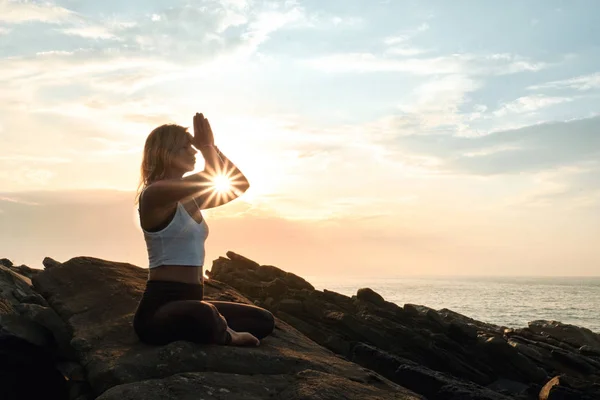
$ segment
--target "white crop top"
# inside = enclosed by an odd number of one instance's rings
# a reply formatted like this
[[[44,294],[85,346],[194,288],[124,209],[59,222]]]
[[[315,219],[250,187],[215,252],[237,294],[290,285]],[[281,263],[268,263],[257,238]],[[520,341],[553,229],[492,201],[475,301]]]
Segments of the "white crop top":
[[[208,227],[204,219],[199,224],[195,221],[182,204],[178,201],[176,212],[169,224],[164,228],[156,232],[152,232],[142,229],[146,243],[149,260],[149,268],[154,268],[163,265],[175,265],[194,266],[199,267],[204,265],[205,257],[205,242],[208,235]]]

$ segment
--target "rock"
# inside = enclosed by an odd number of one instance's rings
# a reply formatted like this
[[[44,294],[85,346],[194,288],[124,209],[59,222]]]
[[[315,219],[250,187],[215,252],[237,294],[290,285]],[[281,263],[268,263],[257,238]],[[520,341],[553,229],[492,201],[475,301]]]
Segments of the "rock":
[[[17,288],[13,290],[13,296],[21,303],[32,304],[36,304],[44,307],[48,307],[46,300],[40,295],[36,293],[25,293],[21,290]]]
[[[76,382],[70,379],[65,382],[65,378],[59,365],[67,363],[75,364],[76,355],[70,345],[70,334],[65,323],[38,293],[34,292],[29,279],[4,266],[0,266],[0,371],[0,388],[2,388],[2,399],[40,398],[57,399],[65,398],[74,399],[73,395],[86,394],[87,382]],[[25,384],[27,378],[36,382],[34,386]],[[63,397],[65,389],[68,397]],[[46,389],[38,385],[47,385]]]
[[[394,379],[396,372],[400,366],[405,365],[416,366],[420,365],[412,361],[389,353],[381,350],[379,348],[363,343],[358,343],[352,347],[350,360],[370,369],[377,371],[387,378]]]
[[[94,394],[102,399],[123,398],[128,399],[139,398],[225,398],[227,394],[219,389],[231,390],[230,399],[243,391],[245,386],[238,386],[233,383],[245,384],[250,381],[265,382],[263,386],[287,398],[313,398],[301,393],[312,393],[311,384],[318,388],[314,398],[328,398],[330,393],[361,393],[368,397],[370,393],[377,398],[416,399],[420,397],[374,373],[341,358],[321,347],[281,320],[277,320],[274,333],[262,341],[260,347],[250,348],[196,344],[184,341],[174,342],[164,346],[148,346],[139,342],[132,328],[132,318],[145,286],[148,271],[130,264],[113,262],[87,257],[78,257],[44,271],[33,278],[34,286],[69,326],[73,333],[72,343],[85,370]],[[205,287],[207,299],[234,301],[250,303],[248,299],[211,277]],[[255,385],[255,395],[264,392]],[[282,390],[278,383],[291,385]],[[224,382],[220,388],[216,381]]]
[[[579,348],[579,352],[584,355],[596,357],[600,357],[600,350],[592,347],[588,345],[584,345]]]
[[[45,257],[42,263],[44,264],[45,269],[50,269],[61,265],[61,263],[49,257]]]
[[[547,379],[547,375],[545,371],[528,358],[520,353],[502,337],[495,336],[488,339],[481,344],[482,351],[488,354],[489,360],[502,368],[505,377],[519,381],[523,381],[537,383],[541,383]]]
[[[403,306],[404,312],[405,310],[406,315],[415,317],[420,315],[422,312],[421,306],[410,304],[406,304]]]
[[[570,368],[572,368],[583,374],[587,375],[591,375],[598,370],[597,368],[586,361],[585,357],[564,351],[560,350],[553,350],[550,355],[560,362],[566,364]]]
[[[40,272],[42,270],[28,267],[29,266],[23,265],[17,266],[11,265],[10,268],[13,271],[30,279],[36,274]]]
[[[564,376],[556,376],[548,381],[544,386],[539,393],[539,400],[595,400],[600,399],[600,385],[582,381]]]
[[[13,266],[13,265],[12,261],[6,258],[2,258],[1,260],[0,258],[0,265],[3,266],[7,267],[9,268]]]
[[[450,338],[455,341],[461,344],[473,344],[477,338],[477,330],[474,326],[453,321],[449,324],[447,333]]]
[[[216,372],[194,373],[181,373],[161,379],[155,379],[121,385],[108,390],[95,400],[132,400],[136,399],[155,400],[195,400],[200,398],[210,400],[261,400],[266,398],[291,400],[310,399],[318,400],[369,399],[377,400],[390,399],[405,399],[407,394],[400,393],[391,394],[387,391],[342,377],[315,370],[305,370],[294,374],[254,375],[229,374]]]
[[[526,394],[530,388],[530,386],[523,383],[507,379],[501,378],[491,383],[487,388],[499,393],[509,396],[516,397]]]
[[[37,346],[19,337],[7,334],[0,334],[0,387],[2,398],[6,400],[29,399],[46,399],[69,400],[69,392],[66,379],[55,366],[57,361],[54,356],[42,346]]]
[[[461,314],[445,308],[438,311],[438,313],[445,321],[450,323],[454,322],[454,323],[468,327],[477,331],[484,331],[490,333],[494,333],[502,336],[507,329],[504,327],[475,320],[469,317],[465,316]]]
[[[432,370],[422,366],[406,365],[401,365],[396,372],[394,381],[398,382],[405,387],[417,393],[424,395],[427,399],[438,400],[509,400],[510,398],[487,388],[468,382],[461,381],[447,374]]]
[[[70,344],[71,338],[71,333],[66,325],[53,309],[36,304],[21,303],[15,306],[15,308],[21,316],[42,326],[52,333],[53,339],[53,343],[56,343],[58,354],[65,359],[76,360],[76,356]]]
[[[357,295],[356,295],[358,299],[364,301],[369,302],[376,305],[385,305],[386,302],[383,297],[371,289],[369,288],[362,288],[357,290]]]
[[[51,348],[55,346],[52,332],[47,329],[36,322],[21,315],[19,308],[21,304],[19,298],[34,297],[36,294],[29,285],[29,279],[19,274],[4,266],[0,266],[0,326],[4,334],[17,337],[43,348]]]
[[[535,362],[542,363],[547,363],[551,358],[551,352],[543,348],[538,347],[534,344],[526,343],[521,343],[518,338],[514,337],[508,340],[508,344],[512,346],[520,353],[526,356],[530,359]]]
[[[230,271],[234,271],[239,276],[253,274],[255,281],[262,283],[267,283],[277,279],[281,280],[288,288],[299,290],[305,289],[314,290],[314,287],[304,279],[294,274],[282,270],[273,266],[265,265],[262,266],[257,263],[231,251],[227,251],[227,255],[229,259],[222,257],[214,261],[211,269],[210,276],[219,279],[218,276],[227,275],[231,276]]]
[[[285,299],[279,302],[279,310],[286,312],[290,312],[297,313],[302,312],[304,308],[302,302],[298,300],[292,299]]]
[[[235,288],[251,299],[266,305],[280,318],[292,325],[313,340],[333,351],[402,385],[407,383],[395,374],[397,368],[413,367],[444,374],[446,383],[436,386],[438,392],[416,386],[411,387],[419,393],[431,398],[477,398],[478,394],[493,396],[490,391],[499,395],[528,399],[554,374],[568,374],[592,380],[600,378],[600,371],[593,356],[582,354],[571,339],[570,343],[562,341],[565,337],[536,333],[535,329],[514,329],[478,321],[447,309],[437,310],[424,306],[409,303],[401,307],[387,301],[370,289],[362,289],[352,298],[327,290],[322,292],[305,288],[301,290],[288,286],[280,289],[284,296],[267,296],[264,289],[265,282],[285,275],[273,267],[260,273],[255,272],[261,266],[246,259],[243,263],[221,257],[216,263],[213,276]],[[588,339],[585,350],[588,355],[594,349]],[[432,375],[428,372],[421,375]]]
[[[54,359],[44,365],[44,372],[65,377],[68,398],[73,400],[148,399],[245,399],[271,398],[300,399],[379,398],[448,400],[503,399],[534,400],[543,395],[550,399],[599,399],[600,359],[598,335],[586,329],[551,321],[533,321],[526,329],[508,328],[478,321],[447,309],[438,310],[410,303],[400,307],[368,288],[360,289],[353,298],[326,290],[318,291],[302,278],[269,265],[261,265],[236,253],[230,252],[216,260],[204,285],[207,299],[254,303],[270,309],[277,317],[275,331],[255,349],[204,345],[181,341],[162,346],[148,346],[139,342],[132,328],[132,318],[145,286],[148,271],[129,264],[78,256],[62,264],[46,257],[44,271],[34,272],[0,264],[0,333],[15,337]]]
[[[535,333],[549,336],[578,348],[582,346],[586,345],[593,349],[600,351],[600,335],[593,332],[589,329],[555,321],[537,320],[529,323],[528,325],[530,330]]]

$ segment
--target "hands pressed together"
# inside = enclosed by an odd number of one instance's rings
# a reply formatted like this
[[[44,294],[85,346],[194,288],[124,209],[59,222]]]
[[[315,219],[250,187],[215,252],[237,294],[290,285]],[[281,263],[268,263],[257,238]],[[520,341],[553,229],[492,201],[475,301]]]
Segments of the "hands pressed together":
[[[214,146],[214,135],[208,119],[206,119],[202,113],[196,113],[193,119],[193,125],[194,131],[193,144],[199,151],[207,147]]]

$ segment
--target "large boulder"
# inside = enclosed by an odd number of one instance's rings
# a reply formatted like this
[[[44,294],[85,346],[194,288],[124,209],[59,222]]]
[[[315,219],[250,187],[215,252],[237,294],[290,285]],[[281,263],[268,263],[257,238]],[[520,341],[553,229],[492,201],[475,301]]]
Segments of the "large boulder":
[[[145,286],[148,271],[133,265],[87,257],[78,257],[47,269],[33,278],[34,285],[67,324],[73,333],[72,345],[83,365],[94,393],[103,400],[114,399],[260,398],[268,393],[273,398],[301,398],[338,399],[341,393],[355,394],[361,398],[420,399],[417,395],[371,371],[343,359],[312,341],[285,322],[277,319],[274,333],[261,341],[261,347],[245,348],[199,344],[183,341],[174,342],[164,346],[149,346],[139,342],[132,328],[132,319]],[[252,303],[230,287],[211,279],[206,282],[206,299]],[[279,278],[291,282],[296,287],[306,286],[301,280],[282,274]]]
[[[0,380],[1,396],[3,400],[36,398],[61,399],[73,399],[86,392],[87,385],[85,377],[77,374],[79,366],[76,361],[76,356],[69,343],[71,334],[67,326],[43,298],[31,288],[29,278],[16,272],[13,267],[4,261],[0,268]],[[27,267],[19,269],[27,271]]]

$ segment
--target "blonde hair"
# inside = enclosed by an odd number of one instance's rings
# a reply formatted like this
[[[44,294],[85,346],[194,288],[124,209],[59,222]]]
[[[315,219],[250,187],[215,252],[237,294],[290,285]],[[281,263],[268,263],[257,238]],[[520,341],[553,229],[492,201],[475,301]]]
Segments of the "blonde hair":
[[[165,124],[154,129],[148,136],[145,143],[141,167],[141,178],[137,188],[136,199],[136,203],[139,203],[139,198],[143,189],[152,183],[165,178],[166,169],[170,164],[179,149],[189,143],[190,134],[187,130],[188,128],[173,124]]]

